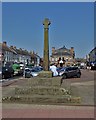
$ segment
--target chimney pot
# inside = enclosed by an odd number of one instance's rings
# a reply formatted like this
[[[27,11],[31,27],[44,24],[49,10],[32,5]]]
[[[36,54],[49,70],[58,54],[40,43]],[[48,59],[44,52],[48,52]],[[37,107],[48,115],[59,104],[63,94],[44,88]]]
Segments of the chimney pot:
[[[6,40],[5,42],[4,40],[3,45],[6,46],[7,44]]]
[[[16,49],[16,46],[13,47]]]

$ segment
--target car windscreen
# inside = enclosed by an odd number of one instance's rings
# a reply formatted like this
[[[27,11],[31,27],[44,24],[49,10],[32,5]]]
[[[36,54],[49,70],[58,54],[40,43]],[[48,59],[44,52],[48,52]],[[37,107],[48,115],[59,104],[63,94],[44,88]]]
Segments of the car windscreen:
[[[30,70],[28,69],[26,69],[25,72],[30,72]]]

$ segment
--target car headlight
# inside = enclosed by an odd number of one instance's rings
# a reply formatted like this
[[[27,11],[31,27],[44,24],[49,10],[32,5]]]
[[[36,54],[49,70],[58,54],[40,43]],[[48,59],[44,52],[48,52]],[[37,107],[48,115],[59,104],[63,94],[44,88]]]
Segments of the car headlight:
[[[2,71],[0,71],[0,74],[2,74]]]

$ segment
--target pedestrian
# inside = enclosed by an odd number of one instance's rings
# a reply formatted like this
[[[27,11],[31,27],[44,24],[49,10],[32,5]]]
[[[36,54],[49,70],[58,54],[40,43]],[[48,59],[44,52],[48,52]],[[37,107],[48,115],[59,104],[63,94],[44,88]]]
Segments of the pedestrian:
[[[53,75],[54,76],[58,76],[57,68],[55,63],[53,63],[52,65],[51,63],[50,70],[52,71]]]

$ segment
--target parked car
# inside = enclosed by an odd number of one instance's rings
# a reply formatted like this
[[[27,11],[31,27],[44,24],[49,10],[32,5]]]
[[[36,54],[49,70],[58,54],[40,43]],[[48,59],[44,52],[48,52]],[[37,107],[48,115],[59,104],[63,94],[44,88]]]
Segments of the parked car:
[[[58,68],[57,67],[57,71],[59,76],[62,76],[63,72],[64,74],[65,68],[66,67],[60,68],[62,67]]]
[[[12,67],[10,66],[5,66],[3,67],[2,68],[2,78],[8,78],[13,77],[14,73],[14,71]]]
[[[21,63],[17,63],[20,65],[20,69],[23,70],[24,70],[24,63],[20,62]]]
[[[79,68],[77,67],[65,67],[61,69],[58,74],[60,75],[58,76],[62,76],[63,80],[64,79],[71,77],[75,77],[75,76],[79,78],[80,78],[81,74],[81,72]]]
[[[57,72],[59,73],[61,69],[64,69],[61,67],[57,67]]]
[[[39,72],[43,70],[43,67],[39,66],[38,66],[31,68],[35,71]]]
[[[0,66],[0,81],[2,78],[2,68]]]
[[[38,76],[38,75],[40,71],[41,70],[39,70],[35,68],[32,69],[26,68],[24,72],[25,72],[24,75],[25,73],[25,78],[35,77]]]
[[[25,73],[25,78],[29,78],[32,77],[31,70],[27,68],[26,68],[23,74],[24,75]]]
[[[96,62],[92,62],[91,65],[91,70],[96,70]]]

